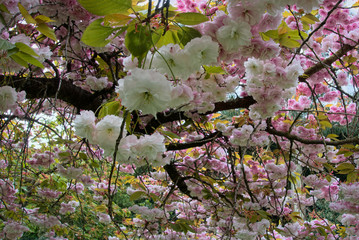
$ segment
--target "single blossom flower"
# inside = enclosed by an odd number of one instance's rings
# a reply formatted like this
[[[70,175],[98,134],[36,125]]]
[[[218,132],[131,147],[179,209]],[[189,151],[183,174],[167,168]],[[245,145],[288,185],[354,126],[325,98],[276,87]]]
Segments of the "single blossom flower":
[[[122,104],[130,110],[141,110],[143,114],[151,114],[155,116],[157,112],[163,111],[167,109],[170,101],[171,101],[171,86],[170,82],[166,79],[164,75],[154,70],[145,70],[138,68],[131,70],[131,75],[129,75],[124,78],[119,80],[119,86],[117,90],[122,100]]]

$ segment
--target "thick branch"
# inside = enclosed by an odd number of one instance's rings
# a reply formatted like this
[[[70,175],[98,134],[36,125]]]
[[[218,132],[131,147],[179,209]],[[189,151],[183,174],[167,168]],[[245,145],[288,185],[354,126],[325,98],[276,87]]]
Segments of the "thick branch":
[[[188,196],[193,199],[198,199],[197,197],[193,196],[191,196],[191,193],[187,186],[185,182],[185,178],[181,176],[173,162],[169,164],[165,165],[164,168],[173,182],[178,187],[180,191]]]
[[[337,60],[344,56],[346,53],[354,49],[357,46],[353,46],[346,44],[344,44],[341,49],[340,49],[332,55],[321,62],[320,62],[309,68],[305,71],[303,75],[299,77],[299,82],[303,82],[309,77],[318,72],[324,68],[331,65],[333,63]]]
[[[57,92],[57,98],[71,104],[79,109],[91,110],[95,111],[101,106],[103,98],[97,94],[91,93],[81,88],[76,86],[70,81],[63,79],[62,80],[60,89],[59,90],[60,78],[37,78],[29,77],[29,78],[14,76],[8,76],[0,75],[0,86],[9,85],[16,88],[19,91],[25,90],[27,99],[54,98]]]
[[[145,130],[134,130],[137,132],[141,132],[149,134],[153,133],[158,127],[165,123],[176,121],[185,120],[189,118],[185,116],[185,112],[174,112],[176,111],[172,112],[158,113],[156,118],[151,119],[149,123],[146,126]],[[199,114],[202,115],[206,115],[222,111],[227,110],[242,108],[249,108],[252,104],[256,103],[252,96],[246,96],[248,97],[241,98],[237,98],[232,100],[220,102],[215,103],[215,107],[214,110],[206,112],[205,114]]]

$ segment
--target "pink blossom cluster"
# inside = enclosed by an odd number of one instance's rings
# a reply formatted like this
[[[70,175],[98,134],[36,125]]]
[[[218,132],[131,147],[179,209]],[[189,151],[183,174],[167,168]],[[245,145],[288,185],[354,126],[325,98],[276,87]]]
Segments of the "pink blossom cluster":
[[[355,103],[350,103],[350,104],[345,107],[346,108],[342,107],[332,106],[330,107],[330,111],[327,115],[329,120],[332,121],[339,122],[339,124],[344,125],[348,124],[349,123],[353,120],[356,113],[356,107],[357,107]]]
[[[77,201],[71,201],[67,203],[63,202],[62,201],[61,206],[59,212],[59,213],[65,215],[63,214],[71,213],[75,212],[77,206],[78,208],[79,204]]]
[[[46,188],[38,188],[37,192],[39,195],[39,196],[49,199],[55,199],[59,197],[62,192],[48,188],[44,187]]]
[[[4,222],[5,226],[0,233],[0,237],[3,239],[15,240],[21,238],[24,232],[26,232],[30,230],[29,228],[18,222],[12,221],[6,221],[8,222]]]
[[[33,158],[27,161],[27,163],[34,167],[45,167],[49,168],[51,164],[55,162],[54,158],[55,156],[54,152],[46,151],[43,153],[36,153],[32,155]]]
[[[258,102],[250,107],[250,117],[253,119],[257,119],[270,117],[284,105],[284,99],[290,98],[294,93],[298,77],[303,73],[303,69],[299,63],[295,63],[287,67],[284,65],[286,64],[281,58],[274,58],[270,60],[263,61],[255,58],[249,58],[244,64],[246,71],[246,77],[247,81],[246,92],[254,97],[253,98]]]
[[[69,167],[65,169],[61,164],[58,164],[57,166],[57,170],[59,174],[63,177],[67,178],[68,179],[75,179],[79,178],[83,171],[83,169],[74,167]]]

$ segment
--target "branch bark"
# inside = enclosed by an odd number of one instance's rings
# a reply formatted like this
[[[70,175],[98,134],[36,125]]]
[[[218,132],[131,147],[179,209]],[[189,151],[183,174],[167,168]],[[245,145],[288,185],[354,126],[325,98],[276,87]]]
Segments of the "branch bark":
[[[104,100],[101,94],[92,93],[74,85],[71,81],[64,79],[56,78],[50,78],[28,77],[28,78],[16,76],[8,76],[0,75],[0,86],[8,85],[13,87],[20,91],[24,90],[26,93],[26,99],[55,98],[57,93],[57,98],[70,104],[79,109],[90,110],[94,111],[98,110]],[[62,81],[59,89],[60,79]]]
[[[351,46],[353,45],[344,44],[341,49],[340,49],[332,55],[321,62],[320,62],[309,68],[304,72],[304,74],[299,77],[299,82],[305,82],[307,78],[318,72],[328,66],[329,66],[337,60],[344,56],[346,54],[350,51],[354,49],[355,49],[356,45]]]

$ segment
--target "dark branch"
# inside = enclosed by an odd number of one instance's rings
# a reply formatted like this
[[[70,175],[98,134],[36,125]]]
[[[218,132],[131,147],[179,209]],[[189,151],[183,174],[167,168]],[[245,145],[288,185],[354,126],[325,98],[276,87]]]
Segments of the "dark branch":
[[[217,132],[212,133],[209,135],[200,140],[195,141],[186,143],[172,143],[166,146],[167,151],[171,151],[187,149],[189,148],[198,147],[210,142],[214,141],[214,140],[223,136],[222,133],[217,131]]]
[[[346,53],[354,49],[355,49],[356,45],[352,46],[347,44],[344,44],[341,49],[340,49],[331,56],[321,62],[320,62],[309,68],[305,71],[303,75],[299,77],[299,82],[303,82],[306,81],[307,78],[318,72],[328,66],[329,66],[337,60],[344,56]]]
[[[301,138],[295,135],[285,132],[279,131],[271,127],[267,127],[266,132],[267,132],[274,135],[284,137],[288,139],[288,140],[292,140],[305,144],[315,145],[318,144],[324,145],[339,146],[345,144],[359,144],[359,138],[355,137],[342,140],[332,141],[327,141],[323,139],[323,140],[317,139],[319,140],[311,139],[307,139]]]
[[[193,199],[198,199],[197,197],[193,196],[192,197],[189,189],[188,191],[188,188],[185,182],[185,178],[181,176],[179,172],[178,172],[174,163],[171,163],[166,165],[165,164],[164,168],[173,182],[178,187],[180,191],[188,196]]]
[[[58,88],[60,82],[60,78],[37,78],[29,77],[29,78],[14,76],[8,76],[0,75],[0,86],[10,85],[20,91],[24,90],[26,93],[26,98],[29,99],[52,98],[56,96],[57,90],[57,98],[61,100],[71,104],[77,108],[82,109],[96,111],[101,106],[103,99],[101,95],[94,93],[89,92],[81,88],[76,86],[70,81],[63,79],[59,91]]]

